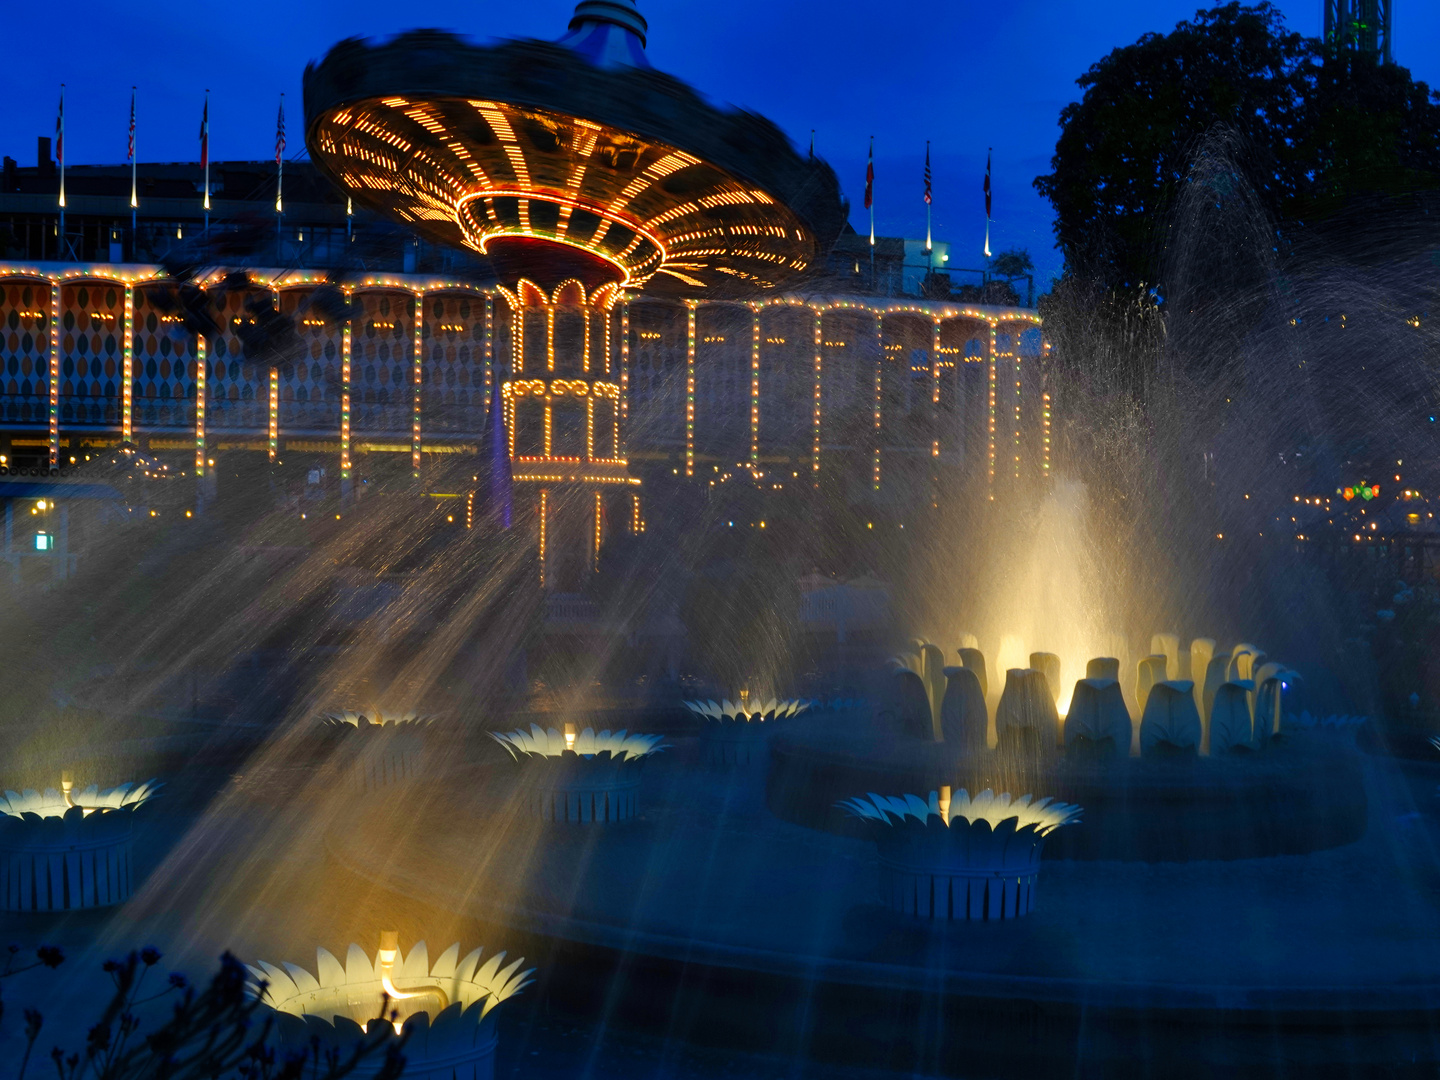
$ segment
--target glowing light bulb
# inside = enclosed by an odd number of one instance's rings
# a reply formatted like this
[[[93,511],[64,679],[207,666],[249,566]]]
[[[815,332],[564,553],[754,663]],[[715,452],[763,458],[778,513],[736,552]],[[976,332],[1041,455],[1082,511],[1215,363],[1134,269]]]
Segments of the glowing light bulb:
[[[573,752],[576,738],[576,732],[574,723],[566,723],[564,726],[564,734],[566,750]]]

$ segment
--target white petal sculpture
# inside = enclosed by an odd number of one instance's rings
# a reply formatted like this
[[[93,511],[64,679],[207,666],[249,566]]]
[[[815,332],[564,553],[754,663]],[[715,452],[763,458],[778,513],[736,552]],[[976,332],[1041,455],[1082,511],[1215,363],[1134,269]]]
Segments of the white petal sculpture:
[[[996,711],[996,728],[1000,746],[1023,750],[1046,751],[1055,747],[1061,736],[1058,714],[1053,696],[1043,674],[1033,669],[1009,669],[1006,673],[1006,684]]]
[[[161,785],[153,779],[137,785],[128,783],[101,792],[94,784],[75,792],[67,776],[59,789],[6,791],[0,801],[0,909],[11,911],[57,911],[111,906],[128,900],[132,890],[133,812],[153,798]]]
[[[1224,755],[1235,751],[1252,749],[1252,719],[1249,698],[1253,685],[1247,680],[1225,682],[1215,689],[1208,719],[1209,736],[1208,751],[1213,756]]]
[[[1154,653],[1141,659],[1137,665],[1136,692],[1137,705],[1143,714],[1151,688],[1157,683],[1167,681],[1168,658],[1162,654]]]
[[[507,733],[489,733],[523,765],[527,809],[544,820],[582,823],[623,821],[634,817],[638,809],[639,765],[649,756],[665,749],[660,735],[638,735],[587,728],[577,734],[569,723],[564,732],[532,724],[529,731],[518,730]]]
[[[1209,716],[1213,707],[1213,702],[1219,687],[1228,681],[1231,663],[1230,658],[1225,653],[1212,658],[1206,669],[1201,704],[1202,715]]]
[[[683,702],[686,708],[706,721],[701,730],[702,755],[708,764],[723,766],[747,764],[764,759],[767,736],[777,721],[800,715],[811,708],[811,702],[797,699],[771,700],[760,705],[752,712],[727,700],[721,708],[713,702]]]
[[[533,969],[520,970],[524,958],[506,963],[504,951],[479,964],[482,950],[476,948],[457,963],[458,944],[450,946],[430,968],[424,942],[417,943],[407,958],[394,947],[387,949],[386,934],[374,962],[359,945],[350,945],[344,966],[325,949],[318,949],[316,976],[288,962],[283,969],[264,962],[248,967],[253,981],[248,990],[276,1012],[276,1038],[285,1052],[310,1050],[317,1040],[320,1054],[338,1050],[342,1062],[362,1037],[410,1032],[403,1052],[406,1080],[489,1080],[493,1075],[497,1037],[493,1009],[529,984]],[[376,1074],[385,1064],[384,1048],[365,1057],[351,1076],[363,1080]]]
[[[962,666],[974,672],[979,682],[982,694],[988,698],[988,688],[987,667],[984,655],[978,647],[966,646],[958,650]]]
[[[1142,755],[1173,753],[1198,753],[1202,733],[1200,719],[1193,698],[1193,684],[1190,680],[1158,681],[1150,690],[1140,725],[1140,746]]]
[[[1152,655],[1163,655],[1166,659],[1165,680],[1173,680],[1189,676],[1182,676],[1179,669],[1179,635],[1172,632],[1152,634],[1150,650]]]
[[[1004,920],[1017,918],[1033,910],[1040,856],[1046,836],[1057,827],[1079,821],[1080,807],[1044,799],[1033,803],[1030,794],[1014,800],[1008,793],[997,796],[988,789],[973,800],[963,788],[952,798],[948,787],[924,800],[915,795],[887,796],[871,794],[839,804],[853,815],[872,823],[880,860],[882,897],[889,907],[904,914],[933,919],[962,920]]]
[[[344,710],[328,714],[320,721],[325,727],[345,740],[344,744],[353,757],[347,768],[353,784],[362,793],[373,792],[385,787],[419,779],[424,765],[424,743],[421,735],[437,719],[432,715],[411,712],[386,714],[376,708],[365,712]]]
[[[1120,677],[1120,662],[1118,658],[1110,657],[1098,657],[1087,660],[1086,673],[1086,679],[1109,679],[1118,681]]]
[[[942,704],[942,736],[945,743],[967,754],[977,754],[987,749],[988,711],[980,682],[972,669],[951,666],[944,669],[947,681],[946,691]]]
[[[1045,652],[1031,652],[1029,658],[1029,667],[1042,673],[1052,697],[1058,702],[1061,688],[1061,661],[1059,656],[1053,653]]]
[[[1184,676],[1196,682],[1197,706],[1204,717],[1207,711],[1203,699],[1209,665],[1214,655],[1215,643],[1211,638],[1196,638],[1191,641],[1189,652],[1189,672]]]
[[[1077,680],[1064,723],[1064,742],[1069,752],[1106,757],[1128,757],[1132,739],[1132,721],[1124,702],[1119,681],[1113,677]]]

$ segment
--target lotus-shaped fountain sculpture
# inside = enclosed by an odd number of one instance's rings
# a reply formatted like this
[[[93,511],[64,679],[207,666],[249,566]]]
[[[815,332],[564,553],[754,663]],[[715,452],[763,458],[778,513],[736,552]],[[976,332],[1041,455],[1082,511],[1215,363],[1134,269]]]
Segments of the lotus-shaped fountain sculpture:
[[[570,723],[563,730],[543,729],[533,723],[529,730],[489,734],[526,768],[523,779],[529,810],[546,820],[578,822],[623,821],[636,814],[640,764],[649,756],[664,749],[661,736],[587,729],[577,734]]]
[[[76,792],[67,777],[58,789],[7,791],[0,800],[0,908],[11,911],[54,911],[110,906],[124,902],[132,892],[132,813],[153,798],[161,785],[153,779],[139,784],[128,783],[102,791],[93,784]]]
[[[721,704],[713,700],[684,702],[686,709],[706,720],[701,731],[702,754],[707,763],[715,765],[743,765],[762,758],[766,736],[778,721],[799,715],[810,708],[811,702],[795,699],[762,701],[752,710],[744,703],[738,703],[725,699]]]
[[[435,716],[412,712],[388,713],[372,709],[367,713],[345,710],[328,714],[321,720],[322,725],[342,739],[343,752],[350,754],[346,767],[356,789],[363,793],[373,792],[390,785],[411,781],[418,778],[424,766],[424,744],[421,735],[434,722]]]
[[[932,919],[971,920],[1000,920],[1017,918],[1033,910],[1040,857],[1045,839],[1055,828],[1080,821],[1080,807],[1026,795],[1018,799],[987,790],[972,799],[963,788],[952,798],[947,788],[923,800],[916,795],[886,796],[873,794],[841,802],[841,807],[873,825],[881,866],[881,889],[884,902],[895,911]]]
[[[318,1041],[320,1052],[339,1051],[343,1062],[360,1038],[404,1029],[410,1034],[403,1050],[406,1080],[491,1080],[497,1037],[492,1010],[530,983],[531,970],[522,971],[523,958],[506,963],[503,951],[482,962],[479,947],[460,958],[458,943],[450,946],[430,965],[426,944],[421,940],[405,955],[382,947],[373,961],[363,948],[351,943],[344,964],[325,949],[318,949],[315,974],[288,962],[279,967],[262,961],[248,968],[254,980],[249,990],[276,1011],[276,1037],[285,1051],[309,1050]],[[362,1060],[353,1077],[371,1077],[384,1065],[385,1053],[372,1053]]]

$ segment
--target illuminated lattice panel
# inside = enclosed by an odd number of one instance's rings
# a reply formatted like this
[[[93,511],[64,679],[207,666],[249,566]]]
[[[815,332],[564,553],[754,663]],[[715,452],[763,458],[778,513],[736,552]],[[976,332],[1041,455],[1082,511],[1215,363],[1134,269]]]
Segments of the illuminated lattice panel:
[[[425,432],[437,434],[480,431],[484,410],[486,378],[485,341],[486,298],[473,293],[427,294],[424,298],[424,352],[425,380],[422,387],[422,413]]]
[[[414,295],[403,292],[359,292],[355,296],[352,339],[352,431],[358,436],[380,434],[392,437],[403,435],[408,443],[410,433]]]
[[[268,430],[268,370],[260,370],[245,361],[239,330],[243,321],[253,318],[244,308],[247,297],[261,290],[212,291],[213,317],[221,331],[209,344],[207,355],[210,365],[207,381],[206,428],[263,433]]]
[[[43,422],[48,414],[45,397],[39,387],[44,382],[48,361],[51,293],[49,284],[10,279],[0,289],[0,418],[12,422]]]
[[[931,357],[933,346],[933,323],[928,314],[895,313],[886,315],[883,321],[883,339],[884,359],[881,384],[882,408],[881,444],[882,448],[929,449],[933,424]]]
[[[670,145],[558,112],[486,100],[398,97],[365,100],[327,110],[312,121],[308,140],[318,164],[337,177],[356,202],[399,220],[445,244],[465,244],[493,256],[497,239],[532,238],[562,243],[605,263],[611,280],[684,292],[736,287],[770,288],[808,269],[815,258],[816,238],[797,216],[765,191]]]
[[[747,306],[733,304],[705,304],[696,311],[696,398],[695,447],[698,463],[696,478],[708,481],[728,472],[738,463],[748,458],[750,435],[751,335],[752,313]]]
[[[195,338],[185,328],[179,314],[165,296],[163,287],[134,289],[133,360],[134,405],[132,422],[140,429],[172,429],[194,426],[194,406],[196,347]],[[121,367],[118,347],[111,356],[108,326],[119,324],[123,317],[123,288],[117,288],[122,303],[115,322],[106,324],[106,364],[113,360]]]
[[[983,463],[985,459],[987,412],[987,377],[985,354],[989,332],[988,324],[978,319],[954,318],[941,321],[940,330],[939,371],[939,432],[942,453],[970,463]]]
[[[341,335],[342,329],[317,308],[307,307],[314,291],[309,289],[287,289],[280,293],[281,312],[292,319],[299,346],[290,362],[279,365],[280,395],[279,425],[282,432],[333,435],[338,425]]]
[[[869,472],[868,451],[873,441],[874,377],[877,354],[874,314],[864,311],[840,309],[826,312],[822,324],[822,362],[823,406],[821,422],[823,444],[840,448],[846,456],[847,467]]]
[[[75,413],[82,408],[89,419],[95,406],[100,406],[102,419],[118,424],[123,366],[123,346],[125,313],[124,286],[116,283],[89,282],[61,285],[60,347],[61,365],[61,422],[74,422]],[[72,395],[83,378],[86,391],[93,393],[97,368],[105,377],[101,390],[108,384],[114,387],[114,396],[88,395],[75,400]],[[65,416],[67,405],[71,408],[71,417]],[[70,394],[66,387],[66,381],[71,381]]]
[[[687,313],[683,305],[645,300],[631,304],[629,319],[630,341],[629,402],[628,429],[647,447],[683,452],[685,444],[685,411],[687,352]]]
[[[791,472],[808,467],[811,448],[811,413],[814,377],[813,310],[806,306],[786,304],[766,305],[760,313],[758,420],[758,445],[761,458],[786,459],[762,462],[766,482],[779,483],[791,479]]]
[[[123,286],[92,283],[62,286],[60,416],[62,423],[118,423],[124,311]]]

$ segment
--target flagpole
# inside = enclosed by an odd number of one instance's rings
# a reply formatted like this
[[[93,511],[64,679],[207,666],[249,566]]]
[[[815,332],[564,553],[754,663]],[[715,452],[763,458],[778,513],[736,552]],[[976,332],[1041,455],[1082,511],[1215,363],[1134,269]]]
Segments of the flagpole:
[[[61,88],[59,114],[57,120],[57,156],[59,168],[59,242],[57,249],[60,259],[64,258],[63,250],[65,235],[65,211],[66,205],[64,155],[64,94],[65,84],[61,83]]]
[[[137,168],[137,162],[135,142],[136,133],[135,129],[136,123],[135,109],[136,103],[136,87],[132,86],[132,100],[129,147],[132,169],[132,190],[130,202],[132,213],[132,254],[138,250],[137,220],[138,203]]]
[[[277,128],[276,160],[277,164],[277,194],[275,208],[277,219],[277,261],[283,261],[283,161],[285,148],[283,103],[285,94],[281,92]]]
[[[985,241],[983,254],[987,260],[992,257],[989,242],[990,237],[991,213],[991,156],[993,152],[993,147],[987,149],[987,161],[984,187],[986,218]]]
[[[927,232],[925,249],[928,255],[932,250],[932,216],[930,184],[931,180],[930,167],[930,141],[927,139],[925,181],[925,198],[927,218]]]
[[[202,116],[202,148],[204,159],[204,195],[203,199],[204,219],[204,231],[208,235],[209,220],[211,205],[210,201],[209,174],[210,168],[208,138],[209,134],[208,113],[208,97],[209,91],[207,87],[205,94],[205,104]]]
[[[870,138],[869,163],[867,169],[867,205],[869,210],[870,224],[870,261],[871,283],[872,290],[876,287],[875,270],[875,236],[873,194],[873,134]]]

